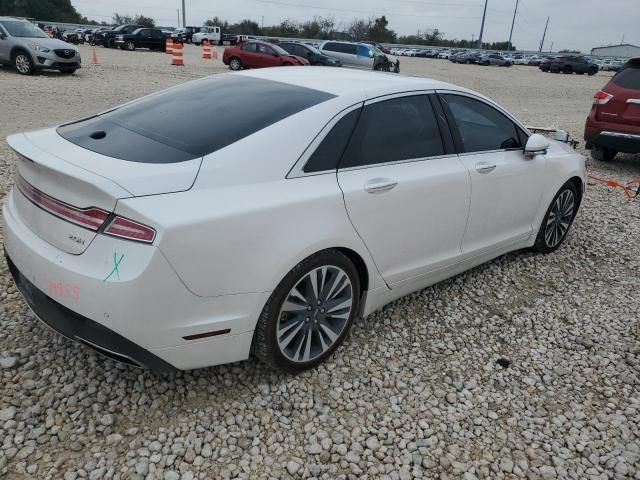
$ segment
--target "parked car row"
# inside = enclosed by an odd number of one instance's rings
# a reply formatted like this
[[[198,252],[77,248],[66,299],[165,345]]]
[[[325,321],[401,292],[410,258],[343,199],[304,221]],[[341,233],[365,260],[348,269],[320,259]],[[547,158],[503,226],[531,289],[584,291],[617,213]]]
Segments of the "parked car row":
[[[307,43],[290,41],[276,44],[255,40],[251,40],[225,49],[223,56],[223,62],[233,70],[281,66],[293,66],[318,65],[338,67],[342,66],[354,68],[400,73],[400,61],[392,55],[383,52],[372,43],[336,41],[324,41],[316,46]]]

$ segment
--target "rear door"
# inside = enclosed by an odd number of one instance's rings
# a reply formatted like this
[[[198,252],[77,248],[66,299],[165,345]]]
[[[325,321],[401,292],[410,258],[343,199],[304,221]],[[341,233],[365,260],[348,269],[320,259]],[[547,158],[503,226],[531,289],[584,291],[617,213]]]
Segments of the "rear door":
[[[0,33],[4,34],[4,38],[0,38],[0,62],[10,62],[10,43],[7,31],[3,27],[0,23]]]
[[[613,96],[606,104],[598,106],[597,116],[599,120],[620,125],[621,130],[632,130],[637,133],[637,127],[640,127],[640,59],[636,59],[628,62],[613,78],[606,86],[603,90]]]
[[[257,51],[257,44],[253,43],[246,43],[241,46],[242,56],[241,60],[244,66],[250,68],[256,68],[259,64],[259,59]]]
[[[467,220],[470,200],[470,177],[459,157],[453,153],[448,130],[441,135],[442,125],[437,117],[429,95],[414,92],[371,100],[365,104],[354,132],[342,158],[338,172],[338,180],[350,219],[372,255],[384,279],[391,285],[408,281],[417,288],[424,284],[423,276],[456,263],[461,259],[461,244]]]

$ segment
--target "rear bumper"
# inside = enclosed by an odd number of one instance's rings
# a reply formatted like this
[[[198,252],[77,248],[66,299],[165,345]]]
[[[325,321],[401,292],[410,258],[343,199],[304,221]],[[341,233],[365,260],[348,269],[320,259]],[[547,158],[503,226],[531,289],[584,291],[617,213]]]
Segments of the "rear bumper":
[[[37,318],[55,331],[68,338],[88,346],[99,353],[119,362],[138,367],[145,367],[160,372],[172,372],[178,369],[148,351],[102,325],[90,319],[76,313],[50,298],[37,288],[21,273],[8,255],[5,256],[11,274],[18,289]]]
[[[603,122],[596,119],[593,109],[587,120],[584,138],[586,142],[586,146],[589,150],[594,144],[613,149],[619,152],[630,153],[640,153],[640,129],[635,128],[635,131],[623,130],[621,129],[624,125],[607,122]]]

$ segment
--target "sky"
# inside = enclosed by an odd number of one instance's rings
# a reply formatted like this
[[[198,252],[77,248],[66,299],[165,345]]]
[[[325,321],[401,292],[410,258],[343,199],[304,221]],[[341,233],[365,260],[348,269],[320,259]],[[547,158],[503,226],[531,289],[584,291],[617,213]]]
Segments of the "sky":
[[[240,0],[186,0],[187,25],[201,25],[206,19],[218,16],[233,23],[246,18],[268,25],[277,24],[286,19],[304,21],[317,16],[333,16],[339,28],[344,27],[354,19],[385,15],[389,21],[389,28],[402,36],[436,28],[443,32],[446,38],[478,39],[485,0]],[[640,0],[519,0],[512,42],[518,49],[538,50],[548,15],[550,19],[544,49],[576,49],[588,53],[593,47],[623,43],[640,45]],[[142,14],[154,18],[159,26],[178,26],[178,11],[183,0],[70,0],[81,14],[92,19],[109,22],[114,12],[126,15]],[[487,42],[507,40],[517,0],[489,0],[483,40]]]

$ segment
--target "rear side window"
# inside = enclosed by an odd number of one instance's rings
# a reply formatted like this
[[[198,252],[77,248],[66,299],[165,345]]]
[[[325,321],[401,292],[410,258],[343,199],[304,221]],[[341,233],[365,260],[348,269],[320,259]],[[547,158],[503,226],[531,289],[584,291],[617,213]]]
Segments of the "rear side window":
[[[360,113],[360,109],[356,109],[346,115],[338,121],[316,149],[307,162],[303,170],[307,173],[321,172],[336,169],[340,160],[351,137]]]
[[[139,100],[106,113],[89,119],[59,127],[57,132],[67,140],[89,150],[112,157],[130,161],[146,163],[174,163],[201,157],[221,149],[286,118],[335,97],[328,93],[284,83],[235,75],[215,75],[204,79],[188,83]]]
[[[612,82],[622,88],[631,89],[640,89],[640,61],[637,64],[623,69],[617,74],[613,78]]]
[[[406,160],[426,158],[444,154],[444,148],[435,114],[427,95],[417,95],[398,98],[375,103],[364,107],[353,135],[340,164],[341,168],[364,166]]]
[[[515,124],[506,116],[494,108],[481,101],[459,95],[441,95],[457,127],[462,145],[465,153],[521,148],[521,137]]]

